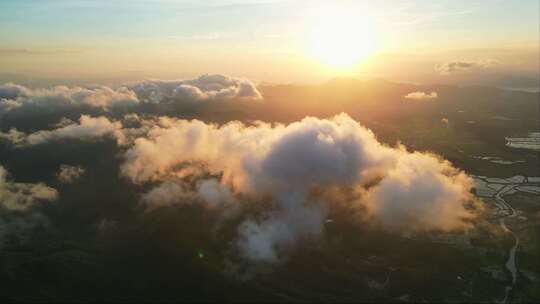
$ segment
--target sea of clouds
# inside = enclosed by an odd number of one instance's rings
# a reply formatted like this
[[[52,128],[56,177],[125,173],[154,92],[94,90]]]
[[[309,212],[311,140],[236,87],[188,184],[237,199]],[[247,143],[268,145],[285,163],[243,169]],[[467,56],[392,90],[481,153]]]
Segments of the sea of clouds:
[[[470,192],[473,186],[472,178],[435,154],[408,151],[403,145],[388,146],[378,141],[374,133],[344,113],[328,118],[309,117],[287,124],[257,121],[217,124],[195,119],[184,119],[161,115],[138,115],[136,108],[141,103],[199,102],[218,103],[224,100],[242,102],[259,102],[264,98],[253,83],[246,79],[217,75],[204,75],[195,79],[170,81],[150,80],[114,88],[104,87],[58,87],[47,89],[31,89],[13,84],[0,85],[0,117],[14,111],[21,113],[44,109],[95,107],[105,111],[98,116],[80,113],[78,120],[61,119],[55,124],[44,129],[25,131],[10,128],[0,131],[0,139],[16,149],[26,149],[45,144],[78,141],[90,143],[112,138],[118,146],[118,176],[112,177],[126,180],[142,189],[137,203],[145,209],[168,208],[190,204],[199,204],[225,219],[239,217],[251,203],[265,206],[257,216],[243,216],[237,228],[233,246],[241,257],[252,262],[276,263],[303,240],[318,240],[325,233],[325,223],[329,218],[329,210],[341,206],[358,210],[358,221],[394,233],[434,231],[465,231],[473,228],[472,221],[483,207]],[[22,183],[11,180],[4,168],[0,166],[0,211],[4,213],[0,226],[8,232],[6,214],[15,210],[37,214],[36,205],[41,202],[54,202],[62,193],[42,183]],[[62,165],[56,175],[62,184],[68,185],[84,176],[86,169],[80,166]],[[106,114],[116,107],[132,107],[131,113],[118,116]]]

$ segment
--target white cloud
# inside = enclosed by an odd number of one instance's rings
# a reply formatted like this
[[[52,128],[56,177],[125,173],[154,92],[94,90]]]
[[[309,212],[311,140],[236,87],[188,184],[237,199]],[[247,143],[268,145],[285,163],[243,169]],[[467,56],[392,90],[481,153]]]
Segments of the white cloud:
[[[258,101],[262,100],[262,96],[253,82],[245,78],[205,74],[194,79],[180,80],[150,80],[128,84],[116,88],[112,88],[107,86],[79,87],[58,86],[50,88],[29,89],[23,86],[11,83],[0,85],[0,114],[8,113],[16,110],[19,113],[44,111],[49,113],[54,111],[85,107],[106,110],[136,106],[142,102],[158,103],[181,102],[239,100]]]
[[[200,198],[207,204],[211,207],[214,207],[228,205],[236,203],[236,199],[233,195],[230,188],[220,183],[215,179],[207,179],[200,182],[197,186],[197,193]]]
[[[202,180],[196,185],[194,189],[190,189],[182,180],[176,179],[168,180],[153,188],[142,196],[142,201],[148,208],[152,209],[158,207],[187,204],[191,204],[197,201],[202,203],[209,208],[216,208],[221,207],[235,208],[234,204],[238,202],[232,193],[230,188],[222,184],[216,179],[211,178]]]
[[[399,231],[404,229],[409,230],[436,230],[449,231],[459,227],[471,226],[466,221],[474,217],[470,211],[464,208],[467,202],[474,201],[470,190],[473,186],[471,178],[451,166],[447,161],[442,161],[434,156],[418,153],[402,153],[398,159],[396,166],[389,170],[379,184],[367,192],[366,202],[369,210],[385,227]]]
[[[471,179],[448,163],[430,154],[409,153],[402,147],[392,148],[379,143],[371,131],[344,114],[328,119],[307,118],[288,125],[274,125],[258,122],[250,127],[236,121],[220,126],[197,121],[166,119],[148,132],[147,136],[136,139],[132,148],[126,152],[121,173],[137,183],[156,181],[163,183],[146,195],[145,200],[168,205],[187,195],[211,202],[230,201],[225,206],[238,205],[238,196],[260,200],[270,199],[277,207],[258,220],[248,218],[239,228],[237,245],[243,255],[251,260],[272,262],[279,258],[279,252],[293,246],[299,240],[321,236],[328,205],[334,203],[346,203],[367,209],[373,221],[390,230],[412,231],[431,230],[458,230],[470,227],[469,220],[475,215],[464,206],[475,199],[470,195]],[[199,167],[202,163],[210,173],[221,175],[219,183],[214,179],[208,182],[208,186],[190,187],[181,180],[187,167]],[[360,198],[349,201],[338,195],[314,196],[313,191],[330,193],[336,187],[361,190],[363,194]]]
[[[245,257],[251,260],[261,262],[275,262],[279,260],[278,253],[283,250],[287,250],[293,248],[296,243],[302,240],[309,239],[317,239],[323,232],[323,224],[326,217],[326,211],[323,205],[306,206],[304,203],[306,198],[302,193],[288,193],[287,195],[283,195],[279,201],[280,210],[274,211],[262,220],[249,219],[242,223],[238,230],[239,234],[239,238],[237,244],[240,251]]]
[[[6,133],[0,132],[0,139],[6,139],[18,146],[28,146],[40,144],[47,142],[64,139],[79,139],[83,140],[96,139],[102,137],[110,137],[115,138],[118,144],[124,144],[126,140],[121,123],[112,121],[105,117],[93,117],[86,115],[82,115],[77,123],[73,123],[51,130],[42,130],[28,134],[12,129]]]
[[[428,94],[428,93],[417,91],[419,92],[412,92],[403,97],[403,98],[414,100],[430,100],[438,98],[438,96],[437,92],[432,92]]]
[[[145,194],[144,194],[142,198],[142,202],[150,208],[169,206],[179,204],[185,204],[189,203],[193,200],[193,196],[185,186],[181,183],[170,181],[166,181],[155,187]]]
[[[150,80],[130,85],[130,88],[135,91],[138,95],[146,97],[147,100],[156,103],[168,98],[187,100],[203,101],[208,100],[212,101],[233,99],[256,100],[262,100],[262,96],[253,83],[249,79],[219,75],[212,75],[206,74],[194,79],[186,80]]]
[[[27,110],[41,110],[52,111],[58,109],[82,106],[88,106],[97,108],[108,109],[116,107],[133,105],[139,103],[138,98],[134,92],[125,87],[114,89],[104,86],[90,88],[59,86],[48,89],[31,89],[18,85],[8,83],[0,86],[0,111],[4,112],[8,112],[14,109]]]

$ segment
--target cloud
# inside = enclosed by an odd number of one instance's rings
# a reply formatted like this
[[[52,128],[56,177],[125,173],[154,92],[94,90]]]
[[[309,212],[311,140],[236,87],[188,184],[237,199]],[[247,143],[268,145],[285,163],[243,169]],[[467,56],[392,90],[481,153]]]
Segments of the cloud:
[[[230,188],[220,183],[215,179],[207,179],[200,182],[197,186],[197,193],[200,198],[207,204],[211,207],[215,207],[220,206],[233,204],[237,201],[232,192]]]
[[[77,123],[70,124],[51,130],[42,130],[28,134],[12,129],[6,133],[0,132],[0,139],[6,139],[18,146],[29,146],[41,144],[47,142],[65,139],[77,139],[84,140],[95,139],[103,137],[110,137],[116,139],[118,144],[123,144],[127,141],[123,132],[121,123],[112,121],[105,117],[93,117],[86,115],[82,115]]]
[[[133,145],[125,154],[121,173],[136,183],[158,182],[162,184],[149,192],[143,200],[158,204],[170,205],[188,196],[212,202],[229,201],[221,207],[237,205],[243,199],[272,202],[261,217],[246,219],[238,230],[237,246],[243,256],[254,261],[273,262],[279,260],[280,253],[288,250],[301,240],[316,238],[322,234],[326,210],[333,204],[349,204],[367,210],[372,221],[389,230],[398,231],[462,230],[470,227],[469,221],[475,214],[465,206],[475,199],[469,194],[472,186],[470,178],[447,162],[429,154],[407,152],[403,147],[392,148],[381,144],[372,133],[345,114],[328,119],[308,118],[286,125],[257,122],[252,125],[233,122],[220,126],[199,121],[167,119],[150,130],[147,135],[136,139]],[[183,179],[187,169],[200,166],[219,179],[213,178],[194,187]],[[332,193],[335,188],[356,190],[363,194],[352,201],[338,195],[315,195],[314,193]],[[205,180],[204,173],[198,179]]]
[[[62,183],[66,184],[70,184],[74,182],[83,176],[85,172],[85,169],[79,166],[73,166],[62,164],[58,173],[57,174],[58,180]]]
[[[167,181],[152,189],[142,196],[142,202],[151,208],[162,207],[191,202],[193,198],[192,194],[186,189],[185,185],[171,181]]]
[[[49,187],[42,183],[20,183],[12,182],[7,179],[8,173],[1,165],[0,167],[0,208],[11,210],[23,211],[31,207],[38,202],[43,201],[55,201],[58,197],[58,192],[53,188]]]
[[[386,227],[398,231],[405,228],[409,230],[436,230],[449,231],[459,227],[469,226],[465,222],[473,218],[473,214],[463,206],[474,200],[470,190],[473,186],[472,179],[453,167],[447,162],[434,157],[416,152],[417,153],[403,153],[399,158],[395,167],[389,170],[381,182],[367,193],[366,201],[369,211]]]
[[[485,60],[469,61],[454,61],[448,62],[441,64],[435,65],[435,70],[442,75],[446,75],[458,72],[463,72],[472,70],[485,69],[490,68],[496,65],[497,61],[489,59],[483,59]]]
[[[82,115],[79,120],[79,123],[72,124],[57,129],[51,130],[40,131],[27,135],[25,142],[29,145],[35,145],[50,141],[64,139],[93,139],[108,136],[116,139],[119,144],[122,144],[125,140],[124,134],[122,132],[122,124],[118,122],[112,122],[107,118],[102,116],[100,117],[93,117],[86,115]]]
[[[406,95],[404,98],[414,100],[430,100],[438,98],[438,93],[436,92],[432,92],[428,94],[428,93],[417,91],[418,92],[413,92]]]
[[[209,101],[241,100],[248,101],[259,101],[263,99],[261,94],[253,83],[249,79],[219,75],[211,75],[205,74],[194,79],[180,80],[149,80],[127,84],[116,88],[105,86],[83,87],[76,87],[59,86],[48,88],[31,89],[23,86],[11,83],[0,85],[0,115],[12,112],[23,113],[49,113],[62,110],[79,109],[98,109],[106,111],[118,109],[137,111],[137,105],[144,103],[164,104],[173,103],[187,103]]]
[[[11,83],[8,83],[0,85],[0,99],[15,99],[20,96],[27,96],[31,94],[31,90],[30,90],[23,86]]]
[[[58,86],[48,89],[31,89],[18,85],[9,83],[4,85],[0,86],[0,110],[3,112],[8,112],[14,109],[39,111],[37,110],[43,110],[49,112],[59,109],[65,109],[74,107],[87,106],[96,108],[107,109],[117,107],[134,105],[140,103],[134,92],[125,87],[114,89],[104,86],[92,88]]]
[[[187,184],[180,180],[169,180],[164,182],[153,188],[142,196],[142,202],[151,209],[158,207],[186,204],[191,204],[197,201],[201,202],[208,208],[226,207],[235,208],[233,204],[238,203],[230,189],[226,186],[222,184],[217,180],[212,178],[200,181],[192,190]]]
[[[247,79],[216,74],[214,75],[206,74],[194,79],[186,80],[150,80],[130,85],[131,89],[152,102],[156,103],[168,98],[179,100],[211,101],[237,99],[250,100],[255,101],[262,100],[262,96],[253,83]]]
[[[262,220],[249,219],[242,223],[239,229],[239,237],[237,245],[241,253],[250,260],[260,262],[275,262],[279,260],[278,251],[277,249],[286,250],[293,248],[295,244],[302,240],[311,239],[317,239],[323,232],[323,224],[326,217],[326,210],[319,205],[313,206],[306,206],[301,203],[306,199],[299,193],[283,196],[279,201],[281,210],[274,211]]]

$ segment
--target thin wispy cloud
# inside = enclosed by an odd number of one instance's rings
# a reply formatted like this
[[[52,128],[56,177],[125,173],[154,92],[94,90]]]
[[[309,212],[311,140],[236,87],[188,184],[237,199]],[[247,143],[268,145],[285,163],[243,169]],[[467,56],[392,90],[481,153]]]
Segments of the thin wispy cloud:
[[[0,48],[0,54],[11,55],[38,55],[61,54],[76,54],[81,53],[86,51],[82,49],[68,49],[60,48],[56,49],[34,48]]]
[[[465,60],[461,61],[452,61],[441,64],[435,65],[435,70],[442,75],[446,75],[450,74],[475,70],[479,70],[491,68],[497,65],[499,63],[495,60],[489,59],[482,59],[484,60],[468,61]]]

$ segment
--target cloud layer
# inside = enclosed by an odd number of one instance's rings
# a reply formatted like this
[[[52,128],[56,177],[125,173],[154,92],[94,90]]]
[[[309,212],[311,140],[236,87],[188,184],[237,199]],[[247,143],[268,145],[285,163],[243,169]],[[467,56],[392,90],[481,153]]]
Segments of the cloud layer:
[[[253,83],[248,79],[226,76],[217,74],[213,75],[207,74],[191,80],[174,80],[170,81],[158,80],[150,80],[130,85],[130,88],[143,98],[152,102],[159,102],[167,98],[172,99],[199,101],[203,101],[208,100],[212,101],[233,99],[256,100],[261,100],[262,96]]]
[[[17,84],[9,83],[0,85],[0,115],[14,111],[21,113],[29,112],[34,113],[39,111],[50,112],[84,107],[109,111],[117,109],[130,109],[134,111],[134,107],[143,103],[179,103],[209,101],[242,100],[257,101],[262,100],[262,96],[253,83],[247,79],[216,74],[212,75],[205,74],[194,79],[182,80],[150,80],[122,85],[118,89],[105,86],[83,87],[76,87],[58,86],[50,88],[31,89]]]
[[[114,89],[104,86],[90,88],[59,86],[48,89],[29,89],[19,85],[9,83],[0,86],[0,112],[7,112],[19,108],[29,110],[38,110],[49,111],[60,108],[61,109],[84,106],[106,109],[122,106],[127,106],[139,103],[138,99],[134,92],[125,87]]]

